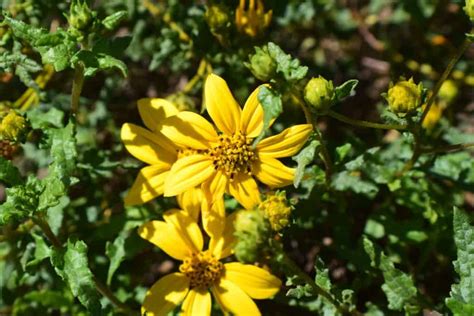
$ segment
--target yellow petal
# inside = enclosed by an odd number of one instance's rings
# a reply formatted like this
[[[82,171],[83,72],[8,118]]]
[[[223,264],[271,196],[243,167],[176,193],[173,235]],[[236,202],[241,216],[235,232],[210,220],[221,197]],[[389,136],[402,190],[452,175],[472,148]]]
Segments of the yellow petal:
[[[220,235],[217,235],[211,238],[209,242],[209,250],[216,258],[220,259],[225,258],[229,256],[233,253],[233,248],[237,239],[234,235],[235,230],[234,223],[236,217],[238,213],[246,210],[240,210],[242,211],[237,211],[226,217],[224,227]]]
[[[302,147],[311,133],[313,129],[311,124],[303,124],[299,125],[296,125],[286,129],[282,132],[280,134],[263,139],[257,146],[257,150],[259,154],[274,158],[289,157],[295,155]]]
[[[173,225],[177,230],[182,239],[186,242],[188,249],[192,249],[194,253],[202,250],[203,244],[203,237],[200,229],[196,221],[186,212],[182,210],[173,209],[164,213],[163,217],[166,223]]]
[[[201,290],[191,289],[183,302],[181,314],[183,316],[206,316],[211,315],[211,310],[212,304],[210,292],[206,290]]]
[[[206,80],[204,90],[204,101],[207,111],[217,127],[225,134],[232,135],[236,132],[239,127],[241,111],[240,107],[233,97],[225,80],[214,74],[210,74]]]
[[[242,112],[242,116],[240,124],[240,131],[248,137],[253,138],[257,137],[261,133],[263,126],[263,120],[264,114],[263,109],[258,99],[258,94],[261,86],[258,86],[252,93],[247,100],[245,104]]]
[[[202,206],[202,221],[203,227],[206,232],[211,238],[216,237],[221,235],[224,229],[225,217],[225,211],[223,197],[222,195],[218,200],[212,203],[205,199]]]
[[[184,157],[180,159],[175,163],[173,165],[165,182],[165,187],[164,196],[175,196],[189,189],[197,186],[201,184],[214,174],[215,170],[212,161],[207,156],[198,154]]]
[[[160,165],[153,165],[145,167],[141,169],[131,188],[127,194],[124,200],[126,206],[141,204],[145,203],[163,194],[164,188],[164,183],[167,176],[169,170],[171,166],[166,164],[162,164]]]
[[[225,192],[228,181],[227,177],[222,171],[218,170],[206,181],[202,184],[202,190],[207,199],[209,203],[213,203],[217,200],[222,198]]]
[[[234,315],[241,316],[254,316],[261,315],[256,305],[253,301],[244,291],[231,281],[221,278],[219,284],[211,288],[211,290],[218,303],[224,312],[229,312]]]
[[[185,111],[179,113],[164,120],[160,130],[163,135],[164,135],[176,145],[182,148],[190,148],[199,150],[208,149],[211,142],[216,142],[218,138],[217,134],[212,125],[204,118],[198,114],[191,112]]]
[[[178,273],[173,273],[165,276],[160,279],[147,291],[146,296],[142,305],[142,309],[141,314],[144,315],[144,314],[152,316],[165,316],[182,302],[189,290],[189,280],[184,274]]]
[[[245,174],[238,174],[234,177],[233,181],[229,182],[228,187],[229,192],[245,209],[250,209],[257,204],[261,202],[259,190],[257,184],[254,179],[250,176]]]
[[[281,286],[281,281],[266,270],[253,265],[243,264],[235,262],[225,264],[225,274],[224,278],[234,283],[247,293],[251,298],[258,299],[265,299],[274,296],[279,290]]]
[[[144,98],[137,101],[139,113],[146,127],[152,131],[158,131],[165,118],[178,114],[179,110],[170,102],[164,99],[158,98]]]
[[[121,133],[121,139],[129,153],[138,159],[148,164],[173,163],[176,159],[176,154],[174,149],[170,151],[169,142],[164,136],[157,134],[153,134],[152,132],[133,124],[127,123],[122,126]]]
[[[195,247],[190,247],[189,242],[185,240],[177,229],[171,224],[161,221],[151,221],[139,226],[138,232],[141,237],[156,245],[170,256],[178,260],[183,260],[192,253],[196,251]]]
[[[276,159],[272,158],[259,156],[258,162],[252,166],[252,171],[255,176],[263,183],[267,185],[272,188],[277,188],[289,185],[293,183],[295,169],[286,166]]]
[[[198,220],[198,217],[201,210],[201,204],[203,200],[203,196],[202,191],[199,187],[195,187],[189,189],[182,193],[177,196],[178,203],[181,209],[187,211],[190,216],[196,221]]]

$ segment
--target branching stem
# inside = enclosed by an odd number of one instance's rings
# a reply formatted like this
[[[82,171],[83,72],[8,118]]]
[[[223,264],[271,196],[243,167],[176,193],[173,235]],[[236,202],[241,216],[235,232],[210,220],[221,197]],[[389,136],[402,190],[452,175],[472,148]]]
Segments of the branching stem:
[[[327,115],[333,118],[348,124],[361,127],[371,128],[382,129],[387,129],[404,130],[408,127],[405,125],[389,124],[385,124],[366,121],[353,119],[336,112],[332,110],[327,111]]]

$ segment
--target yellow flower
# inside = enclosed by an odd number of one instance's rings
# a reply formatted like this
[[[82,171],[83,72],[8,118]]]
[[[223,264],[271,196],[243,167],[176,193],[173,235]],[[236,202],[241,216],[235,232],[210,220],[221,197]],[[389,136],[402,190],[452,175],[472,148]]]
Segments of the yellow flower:
[[[274,296],[278,291],[281,285],[281,281],[264,269],[251,265],[247,265],[236,262],[224,263],[218,261],[230,255],[233,238],[233,230],[229,228],[217,238],[211,237],[208,250],[203,250],[203,235],[197,223],[185,212],[178,210],[171,210],[164,214],[164,221],[152,221],[142,225],[139,229],[140,236],[156,245],[173,258],[184,262],[179,267],[179,272],[172,273],[161,278],[149,289],[142,305],[142,314],[154,316],[165,315],[181,304],[182,315],[194,315],[205,316],[211,314],[211,293],[223,311],[238,315],[261,315],[253,299],[265,299]],[[233,215],[227,218],[225,225],[232,227]]]
[[[284,191],[279,192],[273,192],[267,193],[265,200],[258,205],[258,209],[264,212],[265,216],[268,220],[273,230],[278,231],[286,227],[290,223],[289,218],[292,212],[292,208],[289,204]]]
[[[174,163],[165,182],[164,196],[174,196],[182,193],[191,188],[201,185],[206,199],[213,203],[226,192],[233,196],[241,204],[248,210],[260,202],[260,194],[254,176],[263,183],[272,188],[282,187],[293,183],[295,169],[287,167],[276,158],[290,157],[298,152],[304,144],[312,130],[312,126],[308,124],[296,125],[286,129],[279,134],[262,140],[255,146],[251,143],[259,135],[263,128],[263,109],[257,98],[259,87],[251,94],[242,110],[233,97],[225,81],[217,75],[211,74],[206,80],[204,90],[204,101],[208,113],[221,133],[217,133],[215,127],[200,115],[192,112],[181,112],[165,120],[160,131],[177,146],[181,148],[193,148],[194,153],[179,159]]]
[[[121,138],[127,150],[136,158],[148,164],[149,165],[141,169],[135,181],[124,200],[125,205],[133,205],[145,203],[163,194],[165,180],[173,163],[180,157],[185,156],[191,152],[185,147],[178,148],[163,135],[160,131],[164,119],[170,117],[179,113],[179,110],[171,103],[165,99],[153,98],[155,99],[146,98],[138,101],[138,109],[141,117],[145,125],[148,129],[143,128],[134,124],[126,123],[122,126],[121,133]],[[191,188],[178,196],[178,201],[181,207],[189,212],[195,218],[197,218],[201,206],[202,196],[200,188]]]
[[[238,31],[249,36],[254,37],[260,34],[270,23],[272,16],[272,11],[265,12],[263,2],[262,0],[256,0],[256,7],[255,4],[255,0],[249,0],[249,6],[247,11],[245,8],[246,0],[240,0],[239,6],[237,8],[235,14],[235,21]]]
[[[423,121],[422,126],[424,129],[431,130],[437,123],[441,118],[442,117],[443,109],[439,104],[435,103],[433,103],[430,108],[424,120]],[[425,109],[426,105],[423,105],[423,110]]]

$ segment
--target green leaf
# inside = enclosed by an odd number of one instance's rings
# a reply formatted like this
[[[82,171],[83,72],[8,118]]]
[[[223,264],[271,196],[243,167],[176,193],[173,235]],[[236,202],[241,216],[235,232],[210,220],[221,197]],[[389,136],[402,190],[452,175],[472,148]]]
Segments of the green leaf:
[[[303,178],[305,172],[305,168],[314,160],[314,157],[320,146],[320,142],[316,140],[313,140],[303,149],[294,157],[292,159],[297,162],[297,168],[295,173],[294,182],[294,186],[297,188],[300,184]]]
[[[34,259],[28,262],[26,266],[28,267],[33,266],[39,263],[50,256],[51,254],[51,249],[46,243],[43,237],[34,233],[31,234],[35,241],[35,244]]]
[[[4,183],[8,185],[18,185],[22,182],[22,178],[20,173],[18,169],[15,167],[11,161],[4,158],[5,157],[0,157],[0,182]]]
[[[389,309],[400,311],[404,309],[407,310],[417,309],[414,303],[417,294],[417,290],[411,277],[400,270],[396,269],[392,261],[366,237],[364,235],[363,242],[365,252],[369,255],[371,262],[371,266],[377,268],[382,271],[384,279],[384,284],[382,285],[382,289],[386,295],[389,305],[388,304]]]
[[[355,89],[358,84],[358,80],[354,79],[352,79],[347,81],[335,88],[335,95],[336,101],[341,101],[346,98],[353,95],[355,93]]]
[[[77,64],[78,62],[82,62],[85,68],[84,75],[88,77],[95,75],[99,70],[103,70],[118,69],[125,78],[127,75],[127,66],[120,60],[116,58],[106,54],[100,53],[96,53],[92,51],[81,50],[76,54],[72,57],[72,63]]]
[[[110,263],[107,276],[107,284],[110,285],[113,275],[119,267],[121,263],[125,258],[126,254],[125,241],[129,234],[129,231],[122,231],[119,235],[113,242],[114,243],[108,242],[106,244],[106,256],[110,259]]]
[[[378,193],[379,189],[376,185],[362,178],[358,172],[353,172],[343,171],[336,174],[332,177],[332,184],[335,189],[340,191],[344,191],[349,190],[359,194],[363,194],[369,198],[373,198]]]
[[[118,11],[108,16],[104,19],[102,21],[102,25],[108,30],[115,30],[116,28],[120,23],[120,22],[126,18],[128,14],[127,11]]]
[[[282,113],[283,109],[282,103],[281,96],[277,91],[267,86],[261,86],[258,95],[258,99],[262,106],[264,111],[264,126],[261,134],[256,141],[257,142],[263,137],[265,130],[270,126],[270,121],[276,118]]]
[[[12,221],[19,221],[32,215],[37,209],[40,196],[44,190],[43,184],[36,178],[32,176],[29,176],[24,184],[12,187],[6,189],[6,202],[0,205],[0,226]]]
[[[307,75],[308,67],[300,65],[299,59],[292,59],[291,55],[287,54],[277,45],[269,41],[268,45],[268,51],[271,57],[274,59],[277,66],[276,73],[281,73],[286,81],[295,81],[303,79]]]
[[[59,276],[68,284],[71,291],[87,309],[92,315],[101,315],[100,295],[95,288],[94,278],[88,264],[87,251],[87,246],[83,241],[79,240],[69,239],[67,243],[66,249],[54,250],[51,258],[51,262]]]
[[[350,152],[352,148],[352,147],[351,143],[346,143],[345,145],[339,146],[335,149],[336,151],[336,161],[338,162],[342,162],[347,156]]]
[[[472,315],[474,314],[474,247],[474,226],[470,225],[470,218],[464,211],[454,208],[453,223],[454,238],[457,250],[457,259],[453,263],[455,270],[459,276],[459,283],[451,285],[450,297],[446,299],[446,304],[455,316]]]

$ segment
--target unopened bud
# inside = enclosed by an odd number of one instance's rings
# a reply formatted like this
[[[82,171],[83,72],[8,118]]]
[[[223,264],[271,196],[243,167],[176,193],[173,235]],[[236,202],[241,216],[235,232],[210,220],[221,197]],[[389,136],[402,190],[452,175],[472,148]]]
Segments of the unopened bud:
[[[205,14],[205,19],[210,28],[212,33],[220,33],[224,30],[230,27],[231,23],[231,19],[229,11],[224,5],[218,4],[214,4],[207,7]]]
[[[11,110],[2,120],[0,124],[0,137],[4,140],[15,142],[20,142],[24,141],[28,131],[28,124],[26,119],[15,111]]]
[[[274,59],[270,55],[267,47],[263,46],[262,48],[258,47],[255,48],[256,53],[250,56],[250,63],[248,66],[253,75],[259,80],[267,82],[275,76],[276,72],[277,65]]]
[[[234,248],[234,253],[239,261],[248,263],[255,262],[265,247],[271,231],[270,225],[265,216],[260,210],[241,210],[237,215],[234,223],[235,231],[234,235],[237,240],[237,242]]]
[[[93,22],[94,16],[94,12],[90,9],[85,1],[81,3],[81,0],[73,0],[71,4],[70,11],[68,18],[69,25],[73,28],[80,31],[85,31],[89,29]]]
[[[317,112],[325,112],[333,105],[335,97],[335,90],[332,81],[327,81],[324,77],[320,76],[316,78],[315,77],[310,80],[305,87],[304,92],[304,98],[311,108]]]
[[[401,116],[403,116],[409,113],[413,113],[415,110],[421,106],[422,96],[423,89],[421,83],[417,85],[414,82],[412,78],[412,79],[399,81],[395,85],[391,84],[386,97],[391,111]]]
[[[439,98],[448,103],[451,103],[457,97],[458,93],[458,88],[456,84],[453,80],[448,80],[444,81],[440,88],[438,95]]]
[[[291,214],[292,208],[289,204],[284,191],[279,192],[267,194],[266,199],[259,204],[258,209],[260,209],[268,220],[271,226],[274,231],[278,231],[289,225],[290,221],[289,220]]]

